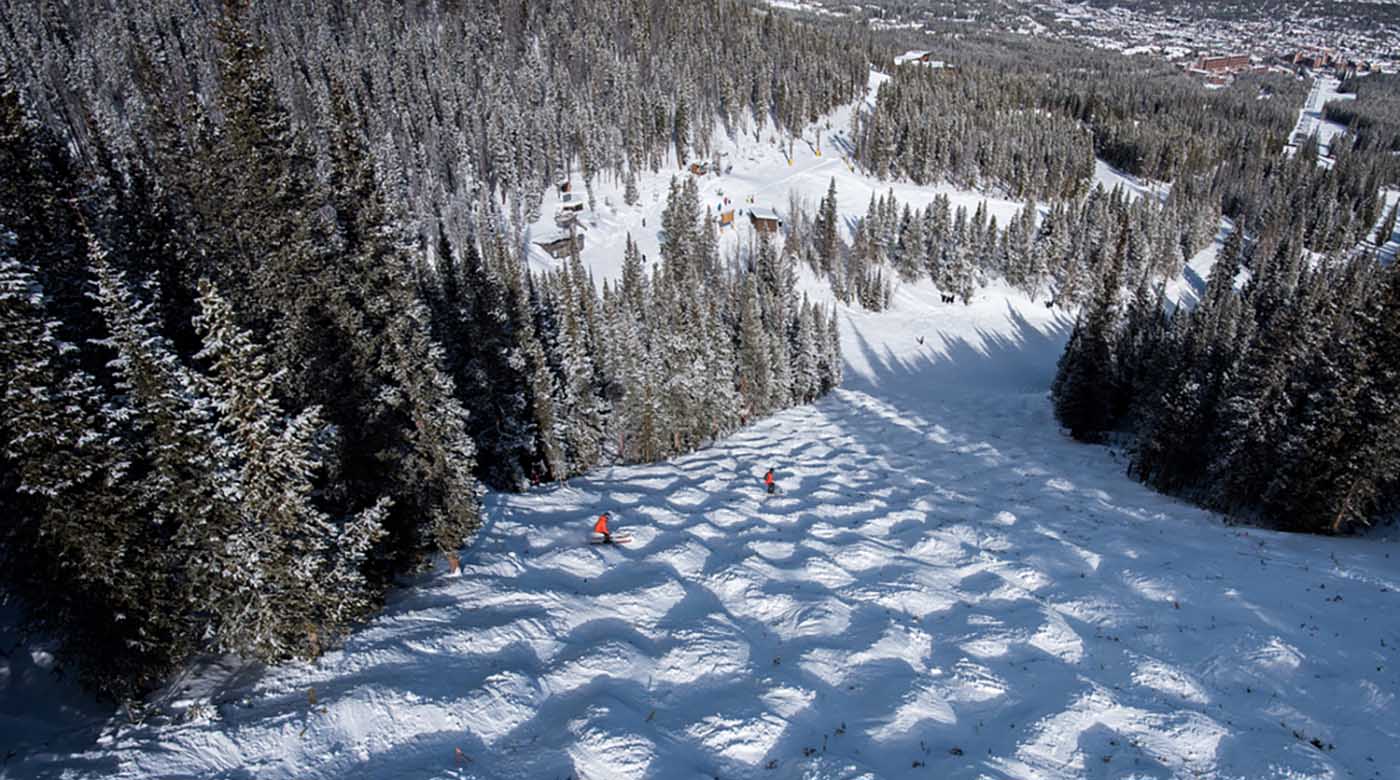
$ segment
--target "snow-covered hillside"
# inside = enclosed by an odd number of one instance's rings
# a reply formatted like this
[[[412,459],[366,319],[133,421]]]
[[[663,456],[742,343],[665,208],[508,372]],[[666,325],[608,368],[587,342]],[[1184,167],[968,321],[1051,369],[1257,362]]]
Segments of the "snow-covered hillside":
[[[1331,142],[1336,136],[1346,132],[1345,126],[1325,118],[1323,112],[1327,102],[1356,99],[1354,94],[1337,92],[1341,82],[1329,76],[1315,78],[1304,106],[1300,109],[1298,119],[1285,150],[1288,155],[1296,153],[1298,146],[1303,140],[1312,136],[1317,137],[1320,155],[1318,164],[1330,167],[1333,163],[1330,153]]]
[[[1292,536],[1226,525],[1216,516],[1152,492],[1126,477],[1121,454],[1068,441],[1052,418],[1047,389],[1071,323],[1067,315],[1000,286],[981,290],[971,306],[943,304],[931,285],[900,286],[889,312],[839,311],[847,382],[821,403],[780,413],[700,452],[663,464],[605,469],[569,484],[487,498],[488,524],[465,557],[463,577],[427,574],[398,592],[383,614],[315,664],[198,670],[158,699],[165,713],[140,725],[56,705],[29,712],[18,703],[48,694],[32,664],[10,657],[0,668],[0,777],[297,779],[394,778],[1163,778],[1394,778],[1400,762],[1400,625],[1400,540]],[[837,174],[843,215],[858,216],[876,186],[847,168],[834,148],[822,158],[800,145],[792,167],[772,145],[736,146],[735,174],[705,181],[734,198],[782,208],[794,185],[814,203]],[[584,258],[602,278],[614,274],[626,229],[655,243],[665,175],[645,183],[641,207],[599,210]],[[625,547],[587,545],[590,520],[605,509],[634,537]],[[899,185],[897,195],[922,206],[936,190]],[[772,466],[783,493],[765,497],[759,477]],[[1214,252],[1192,259],[1192,273],[1204,280]],[[999,218],[1020,206],[997,200]]]
[[[102,738],[75,756],[26,750],[0,769],[2,777],[232,778],[1167,777],[1391,777],[1400,760],[1396,607],[1400,602],[1400,548],[1392,541],[1291,536],[1237,527],[1131,482],[1113,451],[1071,443],[1057,431],[1044,393],[1069,322],[1010,293],[990,295],[973,306],[941,306],[931,288],[901,289],[892,312],[842,314],[847,386],[815,406],[784,412],[704,451],[666,464],[605,470],[569,485],[489,498],[489,525],[467,558],[465,577],[428,576],[403,591],[385,613],[320,662],[205,679],[212,706],[189,723],[102,726]],[[589,519],[605,508],[616,513],[635,541],[618,549],[585,544]],[[758,477],[775,466],[783,494],[765,499]]]
[[[853,221],[864,216],[872,195],[893,191],[899,202],[922,210],[940,193],[948,196],[953,207],[965,206],[970,212],[985,201],[988,213],[1005,226],[1024,204],[1004,197],[967,191],[949,185],[919,186],[906,182],[879,181],[860,172],[849,161],[847,140],[852,111],[870,107],[880,86],[890,77],[872,69],[866,99],[831,113],[792,145],[766,127],[755,139],[752,129],[733,138],[717,132],[710,160],[719,159],[725,172],[698,177],[702,207],[716,217],[727,210],[735,210],[735,225],[721,230],[721,245],[725,248],[754,239],[746,212],[754,208],[774,209],[786,220],[790,193],[797,192],[812,211],[835,179],[843,233],[849,241]],[[659,259],[660,216],[672,178],[693,175],[677,167],[655,173],[643,172],[638,181],[640,200],[636,206],[625,205],[622,182],[603,179],[595,183],[596,208],[583,210],[578,222],[586,242],[580,258],[593,270],[598,281],[620,278],[625,242],[629,234],[650,261]],[[532,242],[561,233],[553,218],[565,196],[551,191],[542,203],[540,219],[531,226],[526,237]],[[553,269],[561,264],[532,243],[530,259],[535,270]],[[1119,183],[1136,188],[1131,180],[1103,165],[1097,175],[1107,189]],[[568,202],[588,201],[582,180],[575,176]]]

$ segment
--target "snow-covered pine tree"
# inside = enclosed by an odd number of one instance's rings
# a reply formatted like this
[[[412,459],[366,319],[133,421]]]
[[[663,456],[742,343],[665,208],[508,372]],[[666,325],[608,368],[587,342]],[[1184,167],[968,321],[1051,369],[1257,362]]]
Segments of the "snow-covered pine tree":
[[[1145,397],[1150,390],[1144,385],[1148,381],[1167,323],[1165,308],[1165,287],[1163,283],[1154,290],[1148,287],[1148,278],[1144,276],[1139,278],[1116,338],[1117,371],[1114,381],[1115,398],[1113,412],[1115,419],[1136,418],[1142,410],[1134,408],[1136,403]]]
[[[435,268],[425,271],[424,292],[433,315],[434,335],[443,346],[449,373],[453,376],[463,402],[471,404],[476,413],[470,418],[470,432],[478,448],[482,479],[503,489],[523,485],[525,468],[534,456],[534,433],[528,406],[527,365],[510,311],[509,292],[503,282],[488,268],[479,251],[474,237],[467,237],[460,259],[444,233],[440,233]]]
[[[635,169],[629,165],[626,172],[624,182],[624,203],[629,206],[637,206],[640,202],[640,196]]]
[[[1056,416],[1074,438],[1084,441],[1095,441],[1114,424],[1114,387],[1117,368],[1114,346],[1118,331],[1121,264],[1117,261],[1108,261],[1105,265],[1093,302],[1077,320],[1068,345],[1058,364],[1052,390]],[[1118,248],[1119,260],[1126,250],[1121,239]]]
[[[759,241],[754,274],[756,278],[761,317],[767,346],[768,384],[768,396],[762,407],[771,410],[786,408],[792,401],[792,370],[789,333],[792,322],[792,306],[795,301],[795,272],[791,257],[780,254],[767,235],[762,235]]]
[[[797,318],[793,359],[793,390],[794,400],[798,403],[808,403],[816,399],[822,392],[820,369],[819,365],[821,356],[818,346],[818,334],[824,336],[823,324],[818,322],[813,305],[804,294]]]
[[[974,245],[974,234],[969,227],[965,208],[960,206],[957,210],[951,232],[950,239],[945,246],[942,264],[944,278],[937,281],[939,287],[946,290],[951,294],[961,297],[965,304],[970,304],[972,295],[975,289],[975,271],[972,259],[969,255]]]
[[[1372,241],[1379,247],[1389,242],[1395,231],[1397,222],[1397,216],[1400,215],[1400,200],[1398,200],[1388,211],[1386,216],[1372,237]]]
[[[62,341],[37,273],[11,255],[15,234],[0,232],[0,399],[6,411],[0,423],[0,490],[9,515],[0,538],[0,571],[10,592],[24,599],[28,618],[59,641],[63,657],[84,659],[76,670],[85,684],[122,699],[158,682],[194,645],[197,638],[185,613],[185,592],[171,570],[170,540],[178,527],[150,521],[148,498],[135,483],[142,475],[141,456],[131,441],[131,415],[111,413],[94,378],[81,367],[78,346]]]
[[[739,345],[738,360],[739,388],[744,411],[740,416],[746,421],[765,414],[769,411],[768,402],[773,397],[768,336],[763,323],[758,282],[755,273],[744,274],[742,283],[736,291],[738,298],[739,323],[738,340]]]
[[[924,222],[922,214],[912,211],[906,202],[901,218],[896,253],[898,270],[901,279],[907,282],[913,282],[923,275],[925,267],[924,249],[926,242],[923,232]]]
[[[819,362],[819,370],[822,376],[822,392],[825,393],[837,387],[842,383],[844,370],[840,342],[840,335],[836,307],[832,307],[832,311],[826,324],[823,357]],[[821,320],[819,311],[816,319]]]
[[[554,405],[554,385],[545,351],[536,331],[531,279],[524,271],[522,262],[507,243],[499,225],[495,225],[484,245],[486,266],[501,278],[508,295],[507,306],[517,349],[522,361],[521,370],[524,375],[530,426],[534,436],[534,457],[530,467],[531,480],[562,479],[568,475],[563,448],[557,437],[557,416]]]
[[[1279,466],[1278,458],[1288,427],[1292,402],[1288,394],[1288,377],[1303,357],[1299,350],[1307,310],[1311,303],[1306,294],[1284,304],[1245,355],[1239,372],[1223,394],[1220,413],[1221,427],[1213,448],[1215,461],[1211,471],[1215,475],[1210,496],[1211,503],[1226,512],[1249,513],[1257,509],[1257,502]]]
[[[337,523],[316,504],[317,479],[325,453],[319,443],[326,430],[316,407],[289,416],[276,399],[276,378],[261,347],[236,324],[232,308],[211,283],[200,284],[201,314],[196,322],[205,341],[199,359],[210,364],[210,376],[201,383],[216,407],[219,433],[214,454],[221,498],[228,506],[199,532],[205,554],[191,560],[188,570],[201,602],[214,616],[213,632],[217,648],[263,659],[318,655],[332,638],[370,609],[374,594],[362,571],[372,545],[382,535],[387,499],[380,500],[344,523]]]
[[[832,176],[826,194],[821,203],[819,213],[818,258],[823,272],[829,275],[836,269],[839,258],[840,246],[838,227],[837,193],[835,178]]]
[[[557,407],[564,422],[562,439],[566,445],[572,473],[579,473],[597,465],[601,458],[605,432],[604,411],[595,384],[596,373],[586,315],[581,306],[581,299],[593,297],[592,280],[586,276],[575,252],[566,271],[555,276],[559,332],[557,337],[561,374],[557,385],[566,401]]]
[[[0,56],[0,170],[6,172],[0,178],[0,237],[9,242],[8,254],[31,269],[46,298],[48,314],[57,329],[56,338],[71,343],[78,343],[101,330],[86,301],[91,277],[84,265],[87,251],[81,213],[73,205],[81,201],[82,190],[78,176],[59,139],[28,112],[5,64]]]

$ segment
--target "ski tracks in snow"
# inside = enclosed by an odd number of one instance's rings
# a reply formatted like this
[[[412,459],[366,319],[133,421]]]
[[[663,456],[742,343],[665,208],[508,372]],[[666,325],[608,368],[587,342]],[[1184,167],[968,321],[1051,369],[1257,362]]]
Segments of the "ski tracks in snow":
[[[604,470],[568,485],[487,499],[491,523],[465,560],[464,577],[428,576],[321,662],[268,670],[201,722],[116,728],[82,758],[112,777],[323,778],[768,778],[1387,777],[1400,762],[1394,615],[1400,569],[1393,542],[1295,537],[1236,527],[1130,482],[1113,452],[1069,443],[1056,431],[1044,393],[1068,324],[1040,307],[996,298],[939,310],[931,292],[912,288],[901,296],[928,295],[881,315],[845,313],[848,384],[820,403],[778,414],[702,451],[667,463]],[[623,548],[587,545],[589,520],[605,508],[634,539]],[[67,762],[31,757],[0,775],[20,777]],[[775,465],[782,494],[765,497],[760,475]]]

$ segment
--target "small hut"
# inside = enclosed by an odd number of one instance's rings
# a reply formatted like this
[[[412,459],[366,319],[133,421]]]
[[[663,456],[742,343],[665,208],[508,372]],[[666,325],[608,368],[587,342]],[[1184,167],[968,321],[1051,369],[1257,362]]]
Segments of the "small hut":
[[[584,234],[575,231],[550,235],[534,242],[555,259],[568,258],[575,249],[580,253],[584,250],[585,239]]]
[[[726,227],[734,224],[735,211],[732,209],[720,212],[719,227]]]
[[[749,214],[752,226],[757,231],[763,233],[775,233],[781,228],[783,223],[776,211],[766,208],[754,207]]]

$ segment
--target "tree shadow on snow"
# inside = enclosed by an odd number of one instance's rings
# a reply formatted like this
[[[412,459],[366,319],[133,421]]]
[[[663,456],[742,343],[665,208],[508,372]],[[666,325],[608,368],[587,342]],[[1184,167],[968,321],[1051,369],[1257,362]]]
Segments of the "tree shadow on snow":
[[[864,359],[874,372],[874,376],[863,376],[848,365],[844,387],[889,397],[892,392],[900,396],[918,398],[941,397],[952,390],[963,394],[983,390],[1031,392],[1048,390],[1058,358],[1073,326],[1073,319],[1061,311],[1048,327],[1043,329],[1033,324],[1008,303],[1007,320],[1013,330],[1008,334],[977,329],[978,344],[957,336],[945,336],[941,346],[932,337],[914,356],[900,357],[886,345],[882,351],[859,330],[855,332],[856,343]],[[936,335],[938,326],[937,319],[931,319],[926,332],[907,333],[909,339]]]

